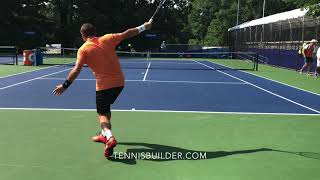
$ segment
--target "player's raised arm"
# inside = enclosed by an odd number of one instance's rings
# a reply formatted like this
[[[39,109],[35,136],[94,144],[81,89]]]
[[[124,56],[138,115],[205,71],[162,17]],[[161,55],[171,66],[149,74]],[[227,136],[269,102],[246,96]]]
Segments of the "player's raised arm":
[[[146,30],[150,30],[152,26],[152,21],[154,20],[150,19],[149,21],[144,23],[144,24],[140,26],[135,28],[131,28],[121,33],[123,38],[126,39],[128,39],[138,35],[144,31]]]

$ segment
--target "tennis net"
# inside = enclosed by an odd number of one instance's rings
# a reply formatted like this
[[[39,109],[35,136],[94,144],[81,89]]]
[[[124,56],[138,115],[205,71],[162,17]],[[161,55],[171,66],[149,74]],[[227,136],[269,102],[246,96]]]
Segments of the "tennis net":
[[[122,68],[127,69],[150,69],[195,70],[212,70],[214,69],[219,70],[258,70],[258,56],[256,53],[246,52],[223,52],[201,53],[170,53],[148,52],[138,52],[116,51],[120,61]],[[42,48],[44,60],[44,64],[61,65],[73,65],[76,60],[77,49],[67,48]]]
[[[14,46],[0,46],[0,64],[3,64],[14,65],[18,63],[18,55],[17,48]]]

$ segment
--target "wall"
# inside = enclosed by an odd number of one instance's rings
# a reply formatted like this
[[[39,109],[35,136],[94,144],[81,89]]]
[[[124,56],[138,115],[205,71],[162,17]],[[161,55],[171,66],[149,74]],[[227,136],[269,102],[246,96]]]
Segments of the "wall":
[[[276,66],[281,67],[297,70],[301,69],[304,63],[304,58],[298,55],[298,52],[295,50],[283,50],[265,49],[249,49],[249,51],[255,52],[267,58],[267,62],[265,63]],[[314,61],[312,69],[312,71],[315,70],[316,65],[316,61]]]

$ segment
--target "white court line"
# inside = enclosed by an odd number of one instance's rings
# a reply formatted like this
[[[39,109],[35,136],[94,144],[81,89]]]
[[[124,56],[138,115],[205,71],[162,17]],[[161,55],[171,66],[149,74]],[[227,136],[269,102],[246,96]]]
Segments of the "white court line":
[[[270,113],[250,112],[226,112],[206,111],[185,111],[165,110],[136,110],[138,109],[132,110],[114,109],[111,111],[120,112],[141,112],[160,113],[188,113],[207,114],[228,114],[233,115],[231,114],[238,115],[274,115],[293,116],[320,116],[320,114],[309,114],[289,113]],[[34,111],[73,111],[92,112],[96,112],[96,109],[69,109],[49,108],[0,108],[0,110],[15,110]]]
[[[319,96],[320,96],[320,94],[318,94],[314,92],[303,89],[295,86],[291,85],[275,80],[265,77],[255,74],[251,73],[252,72],[247,72],[242,70],[238,70],[244,73],[248,74],[261,78],[271,81],[287,86],[293,88],[303,91]],[[226,66],[224,65],[216,62],[206,61],[208,62],[216,64],[223,66]]]
[[[279,81],[271,79],[261,76],[248,72],[242,71],[240,71],[251,75],[257,76],[255,77],[258,77],[271,81],[287,86],[303,91],[319,96],[320,96],[320,94],[318,94],[314,92],[309,91],[304,89],[293,86]]]
[[[221,82],[207,81],[209,82],[203,81],[170,81],[152,80],[126,80],[126,82],[147,82],[164,83],[182,83],[199,84],[220,84],[243,85],[247,84],[248,83],[240,82]],[[66,80],[63,78],[42,78],[39,80]],[[79,78],[81,79],[76,79],[76,81],[94,81],[97,79],[83,79]]]
[[[194,61],[186,62],[169,62],[171,61],[165,62],[157,62],[157,60],[152,60],[152,63],[157,64],[179,64],[183,65],[188,64],[198,64],[193,62]],[[131,62],[127,61],[129,62],[122,62],[119,64],[147,64],[145,63],[149,61],[141,62]]]
[[[215,82],[211,81],[213,82],[207,81],[209,82],[201,81],[167,81],[151,80],[147,80],[144,82],[149,82],[164,83],[183,83],[198,84],[228,84],[241,85],[246,84],[248,83],[238,82]]]
[[[252,86],[256,88],[261,90],[278,97],[292,103],[307,109],[317,113],[320,114],[320,111],[314,109],[304,105],[297,102],[284,97],[278,94],[272,92],[261,87],[246,81],[240,78],[234,76],[222,71],[218,70],[217,71],[219,72],[233,78],[243,82],[247,83]],[[200,62],[194,61],[205,66],[211,69],[216,70],[216,69],[208,65],[204,64]]]
[[[28,167],[35,168],[44,167],[42,166],[31,166],[27,165],[13,164],[6,164],[0,163],[0,166],[17,167],[22,167],[23,168]]]
[[[148,74],[151,63],[148,63],[148,66],[144,76],[143,81],[146,81],[147,75]]]
[[[46,75],[31,79],[17,83],[7,86],[3,87],[0,88],[0,90],[2,90],[12,87],[23,84],[29,82],[40,79],[44,77],[45,77],[56,74],[66,71],[70,70],[71,69],[73,68],[69,68],[67,69],[66,69],[52,73]]]
[[[42,70],[43,70],[55,67],[59,66],[61,65],[55,65],[53,66],[40,68],[38,69],[27,71],[18,73],[5,76],[1,76],[0,79],[5,78],[11,77],[14,76],[23,74],[37,71]]]
[[[65,80],[65,78],[46,78],[44,77],[37,80],[55,80],[59,81],[61,80]],[[75,81],[96,81],[96,79],[82,78],[79,78],[75,79]],[[124,80],[127,82],[143,82],[143,80]],[[147,79],[146,82],[148,81]]]
[[[65,80],[65,78],[48,78],[43,77],[43,78],[38,79],[40,80]],[[74,80],[77,81],[77,80],[80,81],[96,81],[96,79],[88,79],[81,78]],[[140,79],[139,81],[141,81]]]

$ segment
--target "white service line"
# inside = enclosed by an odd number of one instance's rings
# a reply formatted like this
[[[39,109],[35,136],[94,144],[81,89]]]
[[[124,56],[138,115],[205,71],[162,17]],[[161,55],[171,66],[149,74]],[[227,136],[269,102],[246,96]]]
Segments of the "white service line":
[[[208,82],[204,81],[171,81],[153,80],[126,80],[126,82],[146,82],[163,83],[179,83],[202,84],[222,84],[239,85],[244,85],[248,83],[240,82],[217,82],[211,81],[213,82],[207,81]],[[64,80],[64,78],[42,78],[39,80]],[[94,81],[97,79],[83,79],[79,78],[81,79],[76,79],[76,81]]]
[[[211,81],[213,82],[207,81],[209,82],[201,81],[167,81],[151,80],[147,80],[144,82],[149,82],[164,83],[183,83],[198,84],[228,84],[241,85],[246,84],[248,83],[238,82],[217,82]]]
[[[151,63],[156,64],[177,64],[181,65],[190,64],[198,64],[193,62],[194,61],[186,62],[169,62],[171,61],[165,62],[161,62],[155,61]],[[122,62],[120,63],[127,64],[146,64],[146,62],[131,62],[127,61],[129,62]],[[134,61],[133,59],[132,61]]]
[[[222,114],[241,115],[275,115],[292,116],[290,115],[297,116],[320,116],[320,114],[309,114],[289,113],[272,113],[252,112],[228,112],[208,111],[188,111],[168,110],[146,110],[138,109],[140,110],[134,109],[129,110],[119,109],[112,109],[112,111],[119,112],[141,112],[160,113],[189,113],[208,114]],[[90,112],[94,112],[97,110],[95,109],[76,109],[48,108],[0,108],[0,110],[15,110],[34,111],[75,111]]]
[[[78,78],[74,81],[96,81],[96,79],[92,78],[93,79],[85,78]],[[65,80],[65,78],[48,78],[43,77],[43,78],[38,79],[40,80]],[[127,82],[141,82],[144,80],[124,80]]]
[[[149,61],[148,66],[148,67],[146,71],[144,76],[143,81],[146,81],[147,75],[148,74],[151,63]]]
[[[48,78],[43,77],[43,78],[38,79],[40,80],[65,80],[65,78]],[[90,79],[79,78],[79,79],[74,80],[76,81],[94,81],[97,79]]]
[[[261,87],[244,80],[240,78],[234,76],[222,71],[216,69],[210,66],[197,61],[194,61],[205,66],[211,69],[216,70],[221,73],[238,80],[248,84],[256,88],[261,90],[278,97],[292,103],[307,109],[317,113],[320,114],[320,111],[314,109],[304,105],[297,102],[284,97],[278,94],[272,92]]]
[[[73,68],[69,68],[67,69],[66,69],[52,73],[46,75],[31,79],[17,83],[7,86],[3,87],[0,88],[0,90],[2,90],[12,87],[22,84],[36,80],[46,77],[50,76],[51,75],[57,74],[62,72],[67,71]]]

